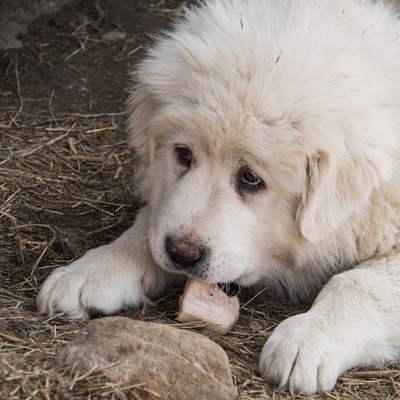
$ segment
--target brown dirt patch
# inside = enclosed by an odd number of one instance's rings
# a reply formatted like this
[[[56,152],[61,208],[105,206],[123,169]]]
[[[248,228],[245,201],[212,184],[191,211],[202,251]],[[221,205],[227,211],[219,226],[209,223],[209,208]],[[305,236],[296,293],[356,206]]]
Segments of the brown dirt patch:
[[[147,35],[166,25],[171,17],[179,14],[182,1],[99,0],[95,1],[73,0],[58,11],[56,15],[40,18],[23,38],[24,47],[16,51],[7,51],[0,54],[0,198],[0,399],[31,399],[136,398],[133,389],[117,387],[108,381],[98,372],[83,376],[71,370],[57,370],[53,364],[54,355],[70,340],[84,323],[57,316],[49,319],[38,315],[35,308],[35,299],[41,283],[54,267],[66,264],[83,254],[87,249],[106,243],[117,236],[131,224],[140,205],[132,187],[133,155],[126,145],[124,104],[127,96],[128,79],[127,72],[142,54],[150,39]],[[265,340],[276,325],[287,316],[305,310],[300,307],[271,303],[260,296],[254,299],[247,293],[243,293],[241,316],[233,331],[224,337],[205,332],[226,350],[231,362],[234,378],[243,399],[272,399],[305,398],[276,392],[261,380],[256,370],[259,354]],[[397,397],[400,389],[399,369],[394,368],[377,371],[352,371],[341,377],[334,392],[312,397],[316,399],[389,399]],[[161,299],[155,308],[146,306],[137,311],[124,311],[123,315],[144,320],[175,324],[179,293],[173,292]]]

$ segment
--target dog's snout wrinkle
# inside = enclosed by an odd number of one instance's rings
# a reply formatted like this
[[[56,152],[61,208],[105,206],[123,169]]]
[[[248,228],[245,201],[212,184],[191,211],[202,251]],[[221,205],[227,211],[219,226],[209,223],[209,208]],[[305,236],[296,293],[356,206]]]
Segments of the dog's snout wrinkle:
[[[183,268],[187,268],[192,267],[196,264],[196,262],[200,261],[202,257],[204,252],[203,248],[199,245],[184,239],[179,239],[169,237],[167,240],[167,250],[173,262],[177,264]]]

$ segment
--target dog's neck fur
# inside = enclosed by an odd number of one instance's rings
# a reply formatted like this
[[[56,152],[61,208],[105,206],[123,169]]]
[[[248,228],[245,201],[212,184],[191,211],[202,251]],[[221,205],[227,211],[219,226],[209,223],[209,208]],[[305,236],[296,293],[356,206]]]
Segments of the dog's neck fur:
[[[384,190],[373,192],[371,199],[364,213],[353,217],[354,223],[358,225],[357,248],[358,257],[360,262],[373,257],[386,256],[391,253],[400,251],[400,197],[398,193],[393,193]]]

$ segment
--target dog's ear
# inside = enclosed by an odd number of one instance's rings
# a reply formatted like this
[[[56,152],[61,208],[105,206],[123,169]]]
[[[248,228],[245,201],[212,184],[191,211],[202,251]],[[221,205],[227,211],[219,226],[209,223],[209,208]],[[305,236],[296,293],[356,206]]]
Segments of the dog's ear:
[[[350,157],[346,160],[336,160],[325,152],[319,152],[307,160],[307,185],[302,196],[302,201],[297,214],[298,225],[301,233],[310,242],[317,243],[336,230],[343,221],[358,207],[362,206],[369,198],[373,189],[377,184],[379,177],[377,169],[372,162],[366,159],[355,159]]]
[[[129,143],[135,150],[141,164],[147,167],[150,163],[154,152],[154,145],[149,130],[150,122],[154,112],[155,105],[149,90],[146,85],[137,85],[128,100],[128,121]]]

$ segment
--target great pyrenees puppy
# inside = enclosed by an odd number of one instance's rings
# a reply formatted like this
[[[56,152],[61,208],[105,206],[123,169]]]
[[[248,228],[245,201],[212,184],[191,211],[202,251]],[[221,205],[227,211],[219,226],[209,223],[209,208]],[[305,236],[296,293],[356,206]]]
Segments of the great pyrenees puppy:
[[[170,32],[160,37],[133,74],[137,82],[129,101],[129,138],[138,156],[137,183],[140,194],[146,202],[132,227],[112,243],[90,251],[69,266],[56,269],[45,282],[37,300],[41,313],[63,312],[73,318],[87,319],[95,313],[111,314],[125,307],[134,307],[157,296],[183,275],[214,283],[266,286],[270,292],[296,299],[315,299],[311,310],[281,322],[265,344],[258,367],[264,379],[292,392],[312,393],[331,390],[340,374],[353,367],[379,365],[397,360],[400,342],[400,24],[395,11],[386,2],[359,0],[211,0],[189,10]]]

